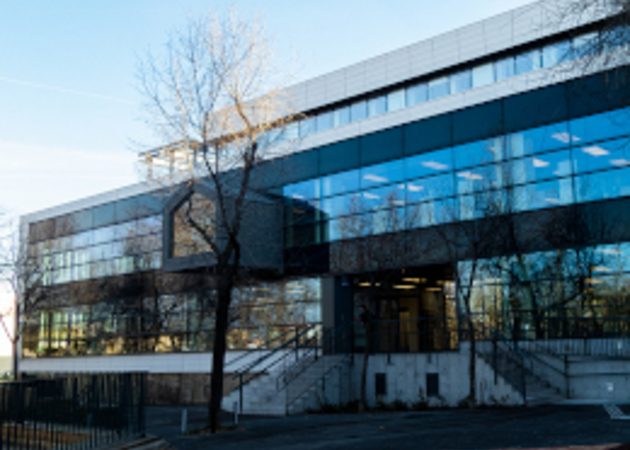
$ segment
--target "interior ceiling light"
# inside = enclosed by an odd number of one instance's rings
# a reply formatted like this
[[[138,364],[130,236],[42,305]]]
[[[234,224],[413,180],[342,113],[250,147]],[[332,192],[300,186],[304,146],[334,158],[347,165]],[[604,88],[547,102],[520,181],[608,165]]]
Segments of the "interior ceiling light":
[[[600,279],[594,278],[586,278],[586,280],[585,281],[590,284],[601,284],[604,282]]]
[[[609,268],[604,266],[594,266],[590,268],[592,269],[590,270],[597,272],[610,272],[613,270]]]
[[[470,180],[482,180],[484,176],[477,174],[475,174],[469,171],[464,171],[466,172],[459,172],[457,176],[461,178],[469,179]]]
[[[416,288],[416,286],[414,285],[408,285],[403,284],[399,285],[394,285],[393,287],[394,289],[407,290],[411,290]]]
[[[546,167],[550,165],[550,163],[541,159],[535,158],[533,158],[533,166],[537,168],[541,168]]]
[[[560,200],[555,198],[545,198],[544,200],[549,203],[554,204],[559,204],[560,202]]]
[[[406,282],[415,283],[421,283],[421,278],[402,278],[402,281]]]
[[[436,287],[428,287],[424,289],[427,291],[434,292],[438,292],[442,291],[442,288]]]
[[[385,182],[389,181],[387,178],[373,174],[365,174],[363,178],[370,181],[379,182]]]
[[[435,161],[428,161],[426,162],[422,162],[421,165],[428,168],[436,170],[446,170],[450,167],[448,165]]]
[[[608,155],[611,153],[609,151],[601,147],[597,146],[592,146],[590,147],[586,147],[582,149],[583,152],[591,155],[595,157],[606,156],[604,155]]]
[[[363,282],[359,283],[359,286],[362,287],[370,287],[371,285],[371,283],[369,282]]]

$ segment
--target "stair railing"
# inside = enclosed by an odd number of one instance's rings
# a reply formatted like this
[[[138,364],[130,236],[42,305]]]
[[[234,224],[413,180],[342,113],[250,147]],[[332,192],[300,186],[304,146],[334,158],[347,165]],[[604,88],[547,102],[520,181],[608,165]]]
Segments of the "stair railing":
[[[244,397],[243,390],[244,386],[266,374],[273,368],[284,361],[285,359],[294,354],[296,359],[299,359],[300,348],[300,343],[308,333],[312,332],[318,325],[312,324],[300,331],[295,330],[295,336],[284,342],[279,346],[266,352],[255,360],[236,372],[231,380],[238,379],[238,383],[227,395],[239,390],[239,410],[243,412]]]

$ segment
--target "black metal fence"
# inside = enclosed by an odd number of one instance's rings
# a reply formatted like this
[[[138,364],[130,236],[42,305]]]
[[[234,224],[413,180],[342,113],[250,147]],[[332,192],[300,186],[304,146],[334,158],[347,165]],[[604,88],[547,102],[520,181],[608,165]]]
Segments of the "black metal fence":
[[[89,450],[141,435],[145,433],[145,413],[146,373],[118,373],[113,374],[76,374],[24,379],[20,381],[0,383],[0,450],[41,450],[56,449]]]

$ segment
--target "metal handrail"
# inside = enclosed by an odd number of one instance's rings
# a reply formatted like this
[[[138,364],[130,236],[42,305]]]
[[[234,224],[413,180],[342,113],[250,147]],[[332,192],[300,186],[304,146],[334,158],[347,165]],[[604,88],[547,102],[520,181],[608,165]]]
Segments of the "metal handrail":
[[[224,369],[236,363],[245,359],[252,354],[259,352],[263,350],[269,350],[269,346],[274,343],[278,341],[283,341],[288,335],[292,333],[296,333],[296,328],[289,330],[272,339],[267,341],[260,346],[247,350],[237,357],[225,363]]]

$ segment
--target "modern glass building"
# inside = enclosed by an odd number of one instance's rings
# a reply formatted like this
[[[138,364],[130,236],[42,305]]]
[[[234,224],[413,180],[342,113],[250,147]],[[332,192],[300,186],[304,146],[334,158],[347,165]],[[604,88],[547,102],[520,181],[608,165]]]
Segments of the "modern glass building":
[[[569,25],[551,21],[541,1],[288,88],[304,117],[273,138],[278,146],[294,143],[291,155],[261,164],[252,186],[261,199],[257,214],[268,214],[263,233],[253,221],[246,221],[248,248],[265,255],[255,278],[237,287],[229,340],[230,358],[252,349],[274,349],[301,330],[339,329],[354,321],[363,305],[369,309],[376,327],[369,346],[378,355],[458,354],[473,325],[479,340],[498,334],[512,340],[537,341],[622,338],[627,335],[630,298],[630,97],[626,83],[628,47],[623,42],[599,47],[604,17],[585,17]],[[179,187],[158,188],[150,181],[22,217],[23,240],[41,272],[46,297],[26,316],[20,367],[26,371],[87,371],[139,369],[157,373],[202,373],[208,370],[213,339],[213,310],[202,268],[178,265],[176,261],[207,250],[169,206]],[[150,179],[177,170],[177,161],[157,151],[144,154]],[[354,324],[350,349],[360,352],[367,346],[363,324]],[[212,201],[197,192],[199,211],[212,212]],[[429,359],[421,371],[446,374]],[[419,388],[410,381],[397,388],[417,392]],[[584,64],[594,59],[593,49],[600,51],[600,64]],[[449,403],[457,390],[451,380]]]

